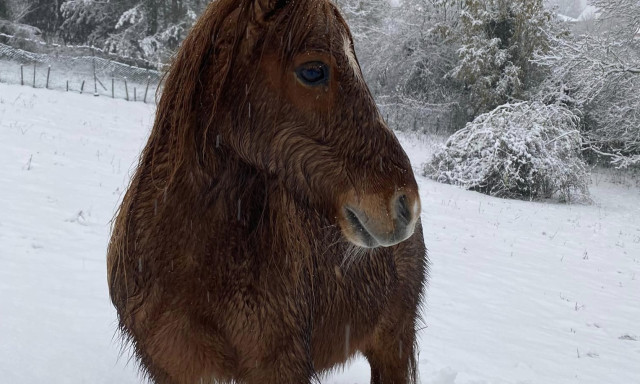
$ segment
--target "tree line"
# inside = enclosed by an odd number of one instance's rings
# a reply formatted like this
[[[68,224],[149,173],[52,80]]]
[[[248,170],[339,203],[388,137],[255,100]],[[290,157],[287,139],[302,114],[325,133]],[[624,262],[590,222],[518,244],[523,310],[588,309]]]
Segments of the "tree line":
[[[31,25],[41,29],[45,38],[60,41],[67,44],[84,44],[93,45],[124,56],[144,59],[161,62],[166,62],[182,40],[195,20],[209,2],[204,0],[0,0],[0,16],[18,22]]]
[[[448,122],[446,128],[450,133],[458,131],[477,118],[498,108],[502,112],[515,109],[501,106],[526,102],[533,106],[559,106],[573,115],[580,133],[581,158],[590,161],[602,161],[619,167],[640,166],[640,30],[640,3],[636,0],[590,0],[587,4],[596,10],[589,19],[568,21],[557,16],[559,8],[542,0],[404,0],[395,7],[384,1],[340,0],[354,30],[359,56],[369,83],[379,100],[394,94],[399,100],[404,112],[427,108],[442,114]],[[566,0],[553,2],[577,17],[579,3]],[[544,114],[557,108],[537,108]],[[552,121],[554,116],[540,120]]]

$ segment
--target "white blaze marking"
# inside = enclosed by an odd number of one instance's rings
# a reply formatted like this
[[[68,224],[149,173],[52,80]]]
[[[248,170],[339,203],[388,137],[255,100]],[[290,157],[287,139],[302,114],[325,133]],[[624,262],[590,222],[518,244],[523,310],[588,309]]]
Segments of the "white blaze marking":
[[[359,81],[363,81],[362,73],[361,73],[356,57],[354,50],[352,48],[350,37],[346,36],[344,38],[344,50],[345,54],[354,73],[354,74]]]

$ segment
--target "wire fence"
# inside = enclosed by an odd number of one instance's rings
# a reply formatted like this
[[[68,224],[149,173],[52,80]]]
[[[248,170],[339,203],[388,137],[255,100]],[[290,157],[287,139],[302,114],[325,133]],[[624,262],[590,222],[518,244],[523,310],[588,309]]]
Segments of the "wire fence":
[[[100,96],[152,103],[156,101],[156,94],[161,82],[162,73],[151,62],[109,54],[93,47],[83,46],[67,46],[47,43],[0,34],[0,82],[40,88],[44,88]],[[131,64],[142,64],[142,67]]]
[[[379,95],[375,97],[377,105],[382,115],[390,128],[401,131],[412,132],[438,134],[450,134],[466,124],[465,115],[460,110],[459,104],[454,103],[431,104],[400,95]]]

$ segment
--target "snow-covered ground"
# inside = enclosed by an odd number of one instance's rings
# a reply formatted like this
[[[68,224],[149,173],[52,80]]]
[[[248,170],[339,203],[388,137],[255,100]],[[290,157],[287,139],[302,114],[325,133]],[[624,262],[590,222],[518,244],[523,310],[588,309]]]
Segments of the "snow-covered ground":
[[[430,284],[424,311],[426,326],[420,333],[420,376],[423,383],[441,384],[520,383],[562,384],[567,383],[640,383],[640,188],[612,183],[609,173],[600,173],[593,179],[593,205],[570,205],[502,200],[444,185],[419,177],[423,207],[423,221],[432,264]],[[110,222],[152,123],[153,105],[0,84],[0,384],[61,383],[140,383],[134,364],[121,354],[115,331],[115,314],[107,294],[105,256]],[[359,358],[340,373],[325,377],[325,383],[368,383],[369,369],[365,361]],[[416,168],[428,159],[435,141],[429,139],[400,136]]]

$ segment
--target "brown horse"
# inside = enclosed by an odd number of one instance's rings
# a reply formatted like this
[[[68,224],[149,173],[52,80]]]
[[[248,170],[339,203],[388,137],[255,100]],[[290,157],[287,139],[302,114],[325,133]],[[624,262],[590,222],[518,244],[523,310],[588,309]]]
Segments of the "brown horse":
[[[342,364],[359,352],[370,362],[373,383],[405,383],[416,381],[415,336],[419,305],[426,277],[427,261],[419,218],[420,206],[418,191],[409,159],[381,117],[361,74],[348,26],[330,0],[218,0],[212,3],[188,35],[171,66],[158,107],[155,124],[115,221],[108,251],[108,284],[123,336],[131,344],[144,373],[156,383],[306,383],[317,381],[319,374]]]

